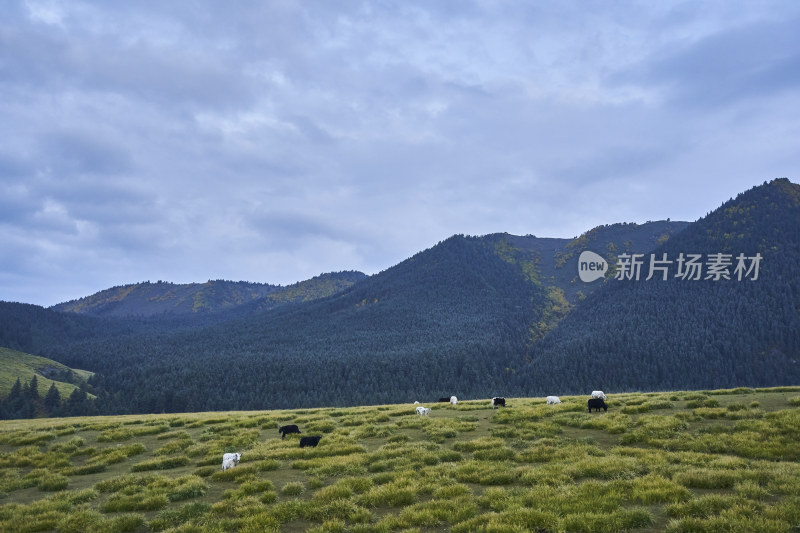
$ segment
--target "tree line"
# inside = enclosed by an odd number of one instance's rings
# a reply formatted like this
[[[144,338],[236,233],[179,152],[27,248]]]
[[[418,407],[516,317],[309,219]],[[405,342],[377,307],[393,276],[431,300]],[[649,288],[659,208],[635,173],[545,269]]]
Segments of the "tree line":
[[[54,382],[43,397],[39,391],[38,377],[34,375],[30,380],[23,383],[18,377],[7,397],[0,400],[0,419],[27,419],[39,417],[61,417],[94,415],[100,413],[97,405],[88,395],[89,386],[85,384],[74,389],[68,397],[62,398],[61,394]]]

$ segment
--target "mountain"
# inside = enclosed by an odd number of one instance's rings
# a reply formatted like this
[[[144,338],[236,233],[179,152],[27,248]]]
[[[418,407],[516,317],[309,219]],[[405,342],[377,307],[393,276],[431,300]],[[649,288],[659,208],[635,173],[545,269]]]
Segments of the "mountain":
[[[455,235],[384,271],[368,277],[356,274],[335,290],[316,290],[330,285],[328,278],[284,288],[252,301],[206,313],[192,312],[130,317],[96,317],[14,304],[0,304],[0,345],[37,347],[27,351],[97,373],[90,379],[100,411],[109,413],[251,409],[427,401],[454,394],[462,398],[584,393],[596,389],[617,391],[783,385],[799,381],[800,333],[800,187],[783,178],[755,187],[691,224],[667,221],[599,226],[572,240],[496,234],[479,237]],[[579,257],[584,250],[597,253],[610,265],[605,277],[588,284],[578,279]],[[675,276],[696,253],[705,278],[694,281]],[[624,264],[633,256],[644,263],[640,279],[624,279]],[[668,270],[668,278],[646,280],[651,254]],[[753,267],[758,256],[759,273],[736,270],[740,253],[745,266]],[[730,279],[713,280],[720,267]]]
[[[531,336],[533,340],[541,339],[575,306],[601,286],[582,283],[578,275],[578,261],[580,252],[586,249],[599,250],[605,254],[607,261],[616,262],[616,254],[639,250],[649,251],[664,243],[688,226],[689,222],[673,222],[669,220],[643,223],[620,223],[596,227],[573,239],[537,238],[533,236],[517,236],[506,234],[494,234],[482,238],[504,260],[518,265],[530,282],[544,287],[546,294],[541,321],[531,326]]]
[[[544,239],[498,234],[481,237],[453,236],[393,267],[355,283],[341,291],[313,301],[299,302],[293,292],[303,293],[301,285],[217,315],[220,322],[205,322],[201,327],[179,330],[158,329],[49,347],[48,356],[98,371],[95,386],[118,394],[105,400],[116,411],[198,410],[352,404],[366,394],[375,402],[405,401],[411,395],[428,398],[431,394],[477,396],[508,389],[512,370],[530,343],[544,336],[572,307],[565,294],[576,295],[577,256],[571,252],[575,242],[590,242],[622,249],[635,243],[652,247],[685,227],[686,223],[657,222],[600,227],[577,239]],[[296,302],[272,309],[270,303],[283,294]]]
[[[491,234],[481,238],[494,249],[496,254],[510,262],[520,264],[532,282],[554,287],[562,291],[570,304],[574,304],[594,290],[596,286],[582,284],[578,279],[577,264],[580,251],[588,248],[606,253],[608,257],[614,258],[616,253],[622,253],[634,250],[652,250],[689,226],[689,222],[667,220],[642,223],[617,223],[598,226],[572,239],[552,238],[538,238],[532,235],[518,236],[505,233]]]
[[[35,305],[13,302],[0,301],[0,346],[24,352],[39,354],[49,346],[67,344],[88,339],[98,335],[105,336],[116,336],[132,331],[131,324],[112,320],[102,320],[95,317],[83,316],[71,313],[61,313]]]
[[[543,288],[529,282],[519,266],[502,259],[479,238],[455,236],[331,297],[259,311],[242,318],[190,331],[127,336],[50,347],[46,354],[60,361],[83,364],[99,373],[93,384],[100,390],[114,391],[116,396],[105,399],[117,409],[141,411],[254,408],[295,405],[338,405],[354,402],[365,395],[379,403],[413,394],[428,395],[435,389],[442,396],[457,388],[477,392],[479,387],[500,385],[506,356],[526,344],[529,326],[538,320],[545,297]]]
[[[151,316],[169,313],[180,314],[208,312],[232,307],[261,298],[279,289],[273,285],[219,280],[209,281],[205,283],[177,284],[160,281],[155,283],[145,282],[113,287],[83,298],[55,305],[52,310],[97,316]]]
[[[312,301],[328,297],[341,292],[353,285],[367,278],[366,274],[356,271],[344,271],[340,272],[322,274],[313,278],[280,288],[261,299],[256,300],[247,306],[243,306],[241,314],[257,311],[272,309],[284,305]]]
[[[666,281],[660,272],[647,282],[644,270],[639,280],[606,278],[596,291],[562,321],[544,340],[531,346],[528,355],[530,362],[519,369],[515,385],[531,394],[579,393],[597,389],[608,391],[696,389],[800,383],[800,186],[781,178],[742,193],[654,250],[655,258],[669,261]],[[680,255],[700,254],[702,270],[699,280],[677,278]],[[715,275],[710,266],[717,258],[727,259],[729,280]],[[736,270],[740,253],[746,268],[755,266],[750,258],[761,256],[758,273]],[[649,253],[641,259],[648,265]]]
[[[256,301],[256,308],[269,308],[288,303],[311,300],[331,295],[366,277],[362,272],[327,273],[287,287],[267,284],[218,280],[203,283],[177,284],[160,281],[156,283],[146,282],[114,287],[80,299],[55,305],[52,310],[95,316],[112,317],[183,315],[224,311]]]

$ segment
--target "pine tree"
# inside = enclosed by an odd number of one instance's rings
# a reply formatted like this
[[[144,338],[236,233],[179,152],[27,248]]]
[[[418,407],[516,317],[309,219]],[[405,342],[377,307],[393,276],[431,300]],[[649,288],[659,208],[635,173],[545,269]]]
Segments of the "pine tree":
[[[72,392],[68,398],[65,407],[65,416],[81,416],[86,414],[86,404],[88,400],[85,390],[76,387]]]
[[[26,403],[25,390],[18,377],[7,397],[2,403],[2,417],[8,419],[16,419],[25,417],[25,405]]]
[[[14,400],[22,395],[22,387],[19,376],[11,389],[7,398],[9,402]]]
[[[28,395],[31,400],[35,401],[39,399],[40,397],[38,389],[38,378],[35,373],[30,382],[28,390]]]
[[[61,396],[59,390],[56,388],[55,383],[52,383],[44,399],[44,404],[46,408],[51,416],[55,416],[59,413],[61,405]]]

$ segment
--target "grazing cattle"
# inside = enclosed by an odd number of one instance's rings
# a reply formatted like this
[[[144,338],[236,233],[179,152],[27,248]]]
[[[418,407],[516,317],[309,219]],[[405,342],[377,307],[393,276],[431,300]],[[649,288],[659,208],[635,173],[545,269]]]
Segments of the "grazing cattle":
[[[605,402],[602,398],[592,398],[588,400],[588,407],[590,414],[592,411],[594,408],[598,413],[601,407],[607,413],[607,406]]]
[[[546,400],[547,405],[556,404],[560,404],[562,403],[559,398],[560,397],[554,396],[548,396],[547,395]]]
[[[439,402],[450,402],[451,400],[451,398],[447,397],[440,397]]]
[[[299,446],[302,448],[307,446],[316,447],[322,437],[320,436],[306,436],[300,438],[300,442]]]
[[[591,397],[594,398],[599,398],[605,400],[606,398],[606,396],[603,391],[594,391],[591,393]]]
[[[237,466],[241,457],[241,453],[225,453],[223,456],[222,466],[222,470],[224,471],[233,467]]]
[[[501,406],[506,407],[505,398],[501,397],[493,397],[492,400],[492,404],[493,408],[496,407]]]
[[[426,408],[422,406],[417,406],[416,409],[417,414],[421,415],[428,416],[431,410],[430,408]]]
[[[414,403],[415,405],[421,403],[419,401],[415,401]]]
[[[449,400],[452,405],[456,405],[458,402],[457,397],[455,396],[451,396]]]
[[[286,425],[279,428],[279,433],[281,433],[281,439],[284,439],[287,434],[295,433],[299,434],[301,433],[297,425]]]

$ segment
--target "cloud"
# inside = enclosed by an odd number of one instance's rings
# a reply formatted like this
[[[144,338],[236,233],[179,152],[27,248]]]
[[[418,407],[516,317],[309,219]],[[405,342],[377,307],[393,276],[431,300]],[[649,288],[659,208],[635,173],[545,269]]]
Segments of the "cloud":
[[[41,147],[39,151],[53,166],[49,169],[51,173],[59,177],[65,177],[88,174],[103,175],[112,177],[132,170],[132,162],[130,156],[123,146],[116,145],[105,138],[101,138],[89,131],[60,131],[44,133],[40,138]]]
[[[236,4],[30,0],[0,4],[0,241],[5,258],[0,271],[0,297],[52,304],[116,285],[150,278],[181,282],[220,278],[288,284],[330,270],[359,269],[369,273],[381,271],[455,233],[482,234],[500,231],[558,237],[573,236],[599,224],[660,218],[694,219],[763,179],[792,175],[798,164],[798,38],[798,8],[785,1],[730,6],[728,2],[616,2],[502,3],[470,2],[241,2]]]
[[[614,80],[624,83],[656,85],[669,101],[692,108],[717,108],[743,102],[761,101],[776,94],[797,89],[800,85],[800,35],[795,31],[800,21],[800,15],[796,12],[789,16],[728,28],[675,48],[661,51],[659,57],[651,58],[629,70],[616,74]]]

